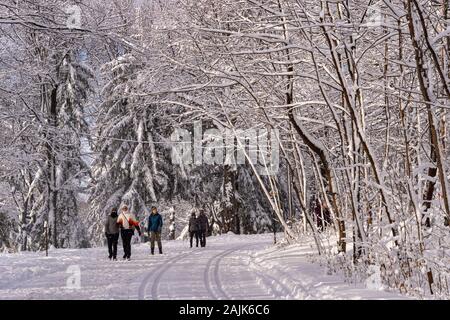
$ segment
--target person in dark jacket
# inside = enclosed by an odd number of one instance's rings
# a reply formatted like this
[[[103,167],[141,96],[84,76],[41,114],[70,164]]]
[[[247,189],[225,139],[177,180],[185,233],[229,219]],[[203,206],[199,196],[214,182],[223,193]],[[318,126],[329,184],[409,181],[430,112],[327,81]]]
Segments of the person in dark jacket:
[[[200,246],[199,245],[199,233],[198,235],[199,227],[199,222],[196,216],[195,212],[193,212],[189,221],[189,226],[190,242],[190,246],[192,249],[193,245],[193,239],[195,236],[196,240],[196,247]]]
[[[200,240],[201,247],[205,247],[206,245],[206,235],[208,231],[209,224],[208,219],[205,214],[203,208],[201,211],[200,209],[200,214],[198,218],[198,232]]]
[[[161,233],[163,224],[163,220],[162,217],[158,212],[157,208],[153,206],[151,210],[151,214],[149,217],[148,222],[148,226],[147,230],[149,233],[150,240],[151,246],[151,254],[154,255],[155,243],[156,241],[159,249],[159,253],[162,254],[162,250]]]
[[[117,260],[117,247],[119,236],[119,227],[117,223],[118,214],[117,212],[117,208],[113,208],[110,215],[106,218],[104,232],[105,230],[105,235],[107,239],[109,255],[109,259],[114,261]]]

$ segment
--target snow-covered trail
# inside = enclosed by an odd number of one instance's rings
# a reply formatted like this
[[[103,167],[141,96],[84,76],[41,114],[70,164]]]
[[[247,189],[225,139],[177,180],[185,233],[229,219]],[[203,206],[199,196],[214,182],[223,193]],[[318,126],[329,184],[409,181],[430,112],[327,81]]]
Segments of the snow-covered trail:
[[[282,249],[273,247],[271,235],[259,235],[247,236],[226,235],[207,238],[207,247],[190,249],[186,241],[163,242],[164,255],[150,256],[148,244],[137,244],[132,247],[132,260],[111,262],[107,258],[106,248],[71,250],[52,250],[48,258],[39,253],[0,254],[0,299],[403,299],[404,297],[396,294],[365,288],[363,284],[347,284],[338,275],[326,275],[324,268],[309,262],[307,257],[312,251],[308,244],[291,246]],[[67,286],[68,279],[73,279],[73,270],[81,270],[80,288],[72,288]],[[119,246],[119,256],[122,251]]]

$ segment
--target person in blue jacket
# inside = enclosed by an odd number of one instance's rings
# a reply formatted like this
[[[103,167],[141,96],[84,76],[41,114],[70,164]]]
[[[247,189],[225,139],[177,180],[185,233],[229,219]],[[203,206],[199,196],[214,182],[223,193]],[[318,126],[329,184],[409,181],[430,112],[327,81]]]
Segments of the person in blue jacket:
[[[156,241],[159,249],[159,253],[162,254],[162,250],[161,233],[163,224],[163,220],[162,217],[158,212],[157,208],[154,205],[151,209],[151,214],[149,217],[148,222],[148,226],[147,230],[149,234],[151,246],[151,254],[154,255],[155,243]]]

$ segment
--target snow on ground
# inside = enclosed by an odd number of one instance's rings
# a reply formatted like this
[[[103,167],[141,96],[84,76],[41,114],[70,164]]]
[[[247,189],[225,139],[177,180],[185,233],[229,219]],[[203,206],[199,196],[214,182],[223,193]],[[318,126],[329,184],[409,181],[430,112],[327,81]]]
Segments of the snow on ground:
[[[362,284],[353,284],[345,283],[340,275],[327,275],[325,268],[309,262],[308,255],[313,252],[309,244],[290,246],[280,248],[272,246],[272,235],[225,235],[207,238],[207,247],[190,249],[186,241],[163,241],[164,255],[150,256],[148,244],[137,244],[132,247],[132,261],[108,261],[106,248],[52,250],[47,257],[40,253],[0,254],[0,299],[404,299],[404,296],[383,291],[368,289]],[[80,270],[80,286],[77,287],[76,270]],[[122,251],[119,244],[119,256]]]

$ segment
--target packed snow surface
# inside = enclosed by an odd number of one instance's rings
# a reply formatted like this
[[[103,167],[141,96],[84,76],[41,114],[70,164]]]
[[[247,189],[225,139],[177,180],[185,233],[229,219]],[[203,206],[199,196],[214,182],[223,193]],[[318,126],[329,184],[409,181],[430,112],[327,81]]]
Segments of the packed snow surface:
[[[41,253],[0,254],[0,299],[404,299],[401,295],[380,290],[376,287],[367,288],[363,283],[355,284],[346,283],[340,275],[327,275],[325,268],[310,262],[308,255],[314,252],[309,243],[282,247],[273,246],[272,235],[229,235],[207,238],[207,247],[190,249],[187,241],[180,240],[163,242],[164,254],[151,256],[148,243],[133,244],[131,261],[108,261],[106,248],[80,249],[75,250],[67,249],[51,250],[48,257]],[[119,258],[121,258],[122,249],[119,242]]]

